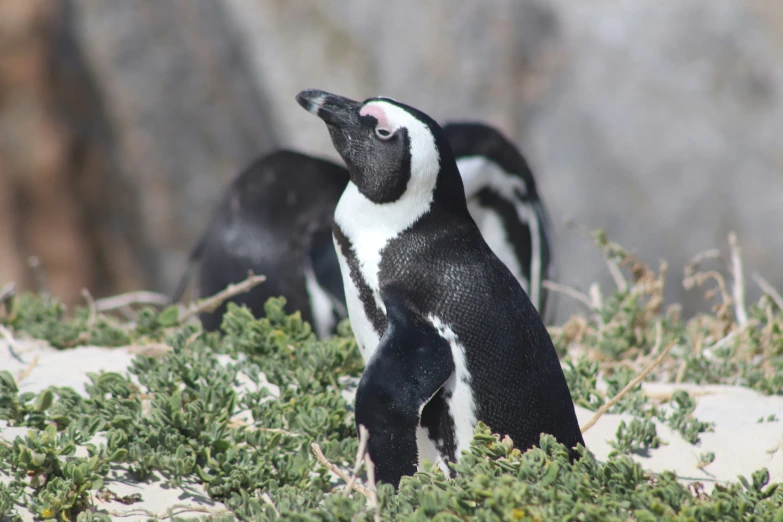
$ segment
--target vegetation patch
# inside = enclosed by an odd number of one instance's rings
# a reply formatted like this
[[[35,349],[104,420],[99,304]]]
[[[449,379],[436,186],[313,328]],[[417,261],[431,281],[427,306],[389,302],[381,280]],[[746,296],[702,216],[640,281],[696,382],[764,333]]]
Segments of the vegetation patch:
[[[543,435],[540,447],[522,453],[479,424],[470,450],[454,468],[457,478],[447,478],[434,466],[404,479],[396,495],[389,486],[372,487],[371,470],[357,465],[358,443],[350,397],[346,396],[344,379],[359,377],[364,366],[346,320],[335,337],[321,342],[297,313],[285,314],[283,298],[269,300],[263,318],[253,318],[247,310],[230,304],[220,333],[204,333],[190,311],[177,307],[139,309],[131,320],[96,310],[95,302],[69,313],[55,299],[37,294],[19,294],[0,306],[0,326],[11,347],[36,338],[62,349],[88,344],[103,346],[167,346],[153,355],[141,351],[126,372],[92,374],[85,393],[55,385],[37,394],[19,391],[19,376],[0,370],[0,426],[26,428],[25,434],[11,437],[0,427],[0,519],[18,520],[26,510],[41,520],[112,520],[112,514],[96,498],[130,504],[139,499],[118,497],[108,485],[118,472],[138,482],[161,476],[174,487],[198,485],[227,508],[211,519],[328,521],[353,520],[580,520],[613,521],[638,520],[766,520],[783,522],[783,488],[771,483],[766,468],[707,493],[697,486],[684,486],[672,472],[652,473],[632,460],[630,453],[650,451],[662,444],[653,420],[665,423],[693,444],[712,426],[694,417],[695,400],[683,390],[662,399],[646,395],[642,381],[741,384],[768,394],[783,394],[783,314],[777,293],[768,289],[759,302],[745,310],[718,272],[691,266],[685,282],[708,287],[716,302],[713,312],[683,322],[676,306],[662,310],[664,265],[656,272],[598,234],[597,239],[618,286],[606,299],[596,289],[578,296],[590,310],[552,331],[575,402],[594,411],[631,414],[632,421],[620,423],[609,459],[601,463],[586,449],[580,462],[569,463],[565,448]],[[328,471],[331,467],[347,477],[359,476],[350,489]],[[699,465],[707,466],[716,456],[702,453]]]

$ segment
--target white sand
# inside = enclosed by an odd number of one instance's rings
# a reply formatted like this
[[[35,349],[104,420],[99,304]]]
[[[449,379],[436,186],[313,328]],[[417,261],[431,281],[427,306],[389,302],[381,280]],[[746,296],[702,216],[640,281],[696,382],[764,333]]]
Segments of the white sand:
[[[634,459],[651,471],[673,470],[684,482],[701,481],[709,492],[716,483],[734,482],[739,474],[749,477],[751,473],[762,467],[768,467],[772,481],[783,482],[783,441],[783,421],[766,422],[766,418],[772,414],[783,420],[783,397],[767,397],[745,388],[729,386],[709,386],[645,384],[644,390],[654,395],[667,394],[681,387],[695,395],[697,406],[694,414],[699,420],[715,422],[714,433],[701,433],[701,442],[696,446],[689,444],[665,425],[657,423],[658,435],[666,444],[646,455],[633,455]],[[138,347],[112,349],[88,347],[62,351],[53,349],[44,343],[20,343],[16,350],[28,364],[24,364],[11,356],[6,342],[0,340],[0,367],[17,376],[29,371],[19,384],[20,390],[38,392],[51,385],[70,386],[80,393],[85,393],[84,384],[89,382],[86,373],[100,370],[122,372],[128,367]],[[159,477],[141,484],[128,478],[120,469],[106,481],[104,486],[121,497],[135,493],[141,494],[141,500],[129,506],[116,501],[95,500],[96,507],[128,521],[146,520],[151,516],[165,517],[170,509],[185,516],[219,512],[225,509],[223,505],[210,499],[202,487],[195,484],[176,489]],[[620,420],[630,421],[632,416],[605,414],[585,435],[586,445],[602,461],[611,450],[608,441],[614,439]],[[0,421],[0,435],[7,441],[25,433],[25,428],[10,428]],[[702,469],[697,467],[699,453],[714,451],[715,461]],[[577,407],[578,420],[583,425],[593,416],[593,412]],[[240,389],[251,385],[249,379],[240,379]],[[33,520],[32,514],[20,510],[25,521]],[[277,386],[267,385],[273,393],[278,394]],[[29,365],[36,356],[38,361],[33,367]],[[161,345],[149,350],[166,350]],[[351,390],[345,393],[346,398],[352,398]],[[0,481],[7,481],[8,477],[0,476]],[[230,359],[220,356],[223,363]],[[763,416],[765,423],[756,421]]]

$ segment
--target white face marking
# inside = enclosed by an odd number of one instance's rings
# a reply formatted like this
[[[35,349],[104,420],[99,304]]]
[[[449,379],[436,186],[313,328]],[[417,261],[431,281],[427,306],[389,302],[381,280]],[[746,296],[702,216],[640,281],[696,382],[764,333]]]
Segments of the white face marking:
[[[440,158],[433,135],[426,125],[398,106],[382,101],[369,102],[361,109],[362,113],[374,115],[384,127],[394,133],[403,127],[407,130],[410,142],[411,174],[406,190],[398,200],[381,204],[375,203],[361,194],[353,182],[349,182],[338,203],[335,213],[335,221],[351,243],[363,277],[373,292],[376,304],[385,314],[385,308],[379,294],[378,274],[382,248],[416,222],[430,208],[440,166]],[[365,313],[345,260],[339,255],[351,325],[360,345],[364,345],[364,357],[366,362],[374,351],[383,332],[375,332]]]
[[[318,283],[311,267],[305,268],[305,284],[310,300],[313,319],[313,327],[319,337],[323,339],[330,336],[335,324],[334,311],[332,300],[329,295]]]
[[[473,436],[473,431],[477,421],[475,402],[471,386],[471,377],[467,368],[465,349],[449,326],[444,324],[441,319],[433,315],[427,317],[439,333],[450,345],[455,368],[454,372],[444,385],[445,392],[451,392],[451,397],[447,401],[455,426],[456,454],[458,461],[462,451],[468,449]]]

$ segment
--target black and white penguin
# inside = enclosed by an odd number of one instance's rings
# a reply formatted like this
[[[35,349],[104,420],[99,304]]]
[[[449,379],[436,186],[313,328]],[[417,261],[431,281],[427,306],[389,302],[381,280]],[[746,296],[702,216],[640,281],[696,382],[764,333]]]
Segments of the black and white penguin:
[[[322,339],[333,333],[337,322],[347,316],[345,300],[338,261],[331,238],[330,222],[340,195],[349,181],[348,172],[343,166],[297,152],[277,151],[256,161],[235,178],[220,201],[213,218],[190,253],[188,265],[172,296],[172,301],[178,301],[188,284],[193,269],[203,259],[198,269],[198,295],[207,296],[245,278],[249,270],[270,276],[266,283],[231,299],[238,304],[244,303],[257,316],[262,315],[264,302],[282,289],[287,289],[288,311],[298,310]],[[551,302],[541,284],[541,280],[553,277],[551,248],[546,213],[538,195],[532,173],[520,151],[494,127],[478,122],[447,123],[443,128],[450,143],[465,186],[469,210],[489,246],[511,270],[547,323],[551,320]],[[225,305],[213,312],[200,315],[205,329],[216,330],[220,324]],[[253,207],[262,206],[279,209],[282,201],[287,201],[282,214],[269,221],[268,213]],[[257,255],[248,255],[253,247]]]
[[[446,462],[457,460],[470,443],[477,420],[484,421],[494,432],[510,436],[517,448],[526,449],[537,444],[541,433],[551,434],[577,457],[576,444],[584,444],[567,384],[550,337],[542,319],[514,275],[490,249],[469,212],[464,187],[447,138],[438,124],[423,112],[388,98],[376,97],[359,102],[317,90],[304,90],[297,95],[298,104],[325,121],[334,146],[347,166],[351,178],[335,210],[333,231],[351,324],[366,365],[357,390],[355,405],[357,425],[364,425],[370,433],[368,451],[375,464],[378,480],[398,486],[402,476],[413,474],[424,458],[438,463],[447,475],[451,474]]]
[[[343,287],[332,239],[331,224],[336,204],[348,181],[348,172],[344,167],[333,162],[288,150],[280,150],[264,156],[239,173],[232,181],[218,203],[209,222],[189,255],[188,266],[171,297],[172,301],[178,301],[188,284],[191,273],[197,263],[197,294],[203,297],[217,293],[230,284],[245,280],[249,270],[266,276],[266,281],[250,291],[233,297],[229,301],[247,305],[256,318],[264,315],[263,305],[270,297],[285,296],[287,311],[299,310],[321,338],[330,335],[340,319],[347,316]],[[226,302],[213,312],[200,314],[203,327],[209,331],[219,329],[226,306]]]

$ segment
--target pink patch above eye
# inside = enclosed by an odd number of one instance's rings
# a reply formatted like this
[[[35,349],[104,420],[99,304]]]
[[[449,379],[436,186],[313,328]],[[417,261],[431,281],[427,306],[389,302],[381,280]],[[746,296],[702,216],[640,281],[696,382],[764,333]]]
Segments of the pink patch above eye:
[[[360,111],[360,116],[371,116],[375,118],[378,122],[377,129],[383,129],[388,130],[390,133],[392,130],[389,125],[387,117],[383,108],[377,105],[372,105],[372,104],[363,107]]]

